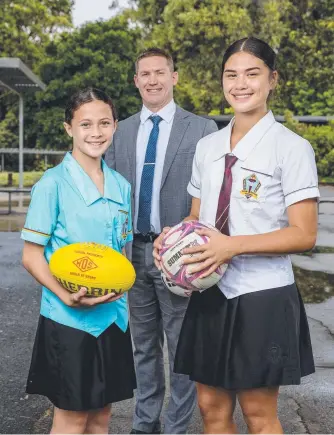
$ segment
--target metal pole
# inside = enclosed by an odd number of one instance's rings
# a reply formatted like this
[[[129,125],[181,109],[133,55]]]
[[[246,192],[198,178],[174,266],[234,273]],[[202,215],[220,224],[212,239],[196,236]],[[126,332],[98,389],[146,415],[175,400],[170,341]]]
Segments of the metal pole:
[[[24,163],[23,159],[24,137],[24,104],[23,97],[20,93],[19,96],[19,188],[22,189],[23,187],[23,181],[24,173],[23,175]],[[23,195],[21,192],[19,195],[19,210],[21,211],[23,204]]]
[[[24,134],[24,104],[22,95],[19,95],[19,188],[23,188],[23,160]]]
[[[3,173],[5,169],[4,164],[4,152],[2,155],[2,158],[1,169]]]

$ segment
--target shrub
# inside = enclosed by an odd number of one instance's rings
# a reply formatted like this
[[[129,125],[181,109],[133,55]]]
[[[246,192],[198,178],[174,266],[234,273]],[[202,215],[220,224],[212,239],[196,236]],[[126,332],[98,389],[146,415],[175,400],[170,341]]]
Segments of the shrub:
[[[284,114],[286,121],[284,125],[309,141],[313,147],[315,153],[319,177],[334,177],[334,121],[330,121],[327,125],[313,125],[299,122],[293,119],[293,115],[290,111],[286,111]]]

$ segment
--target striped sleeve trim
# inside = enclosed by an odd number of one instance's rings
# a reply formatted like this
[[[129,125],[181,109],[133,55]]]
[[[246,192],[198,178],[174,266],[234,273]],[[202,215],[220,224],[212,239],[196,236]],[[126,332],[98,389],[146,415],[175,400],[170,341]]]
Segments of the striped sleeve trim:
[[[27,231],[27,232],[35,234],[46,237],[50,237],[50,234],[43,233],[35,230],[30,229],[23,227],[22,229],[23,231]]]
[[[320,197],[320,193],[318,188],[316,187],[310,187],[312,188],[307,188],[301,189],[287,195],[286,194],[285,201],[285,206],[287,207],[293,204],[307,199],[318,198]]]

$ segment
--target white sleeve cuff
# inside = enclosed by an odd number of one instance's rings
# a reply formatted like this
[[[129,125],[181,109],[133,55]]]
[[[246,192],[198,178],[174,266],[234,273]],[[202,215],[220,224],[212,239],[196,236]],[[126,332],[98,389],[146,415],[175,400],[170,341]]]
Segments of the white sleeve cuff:
[[[188,184],[187,190],[188,192],[192,197],[199,198],[201,197],[200,193],[200,189],[196,187],[190,182]]]
[[[312,188],[307,188],[296,191],[286,195],[285,199],[285,203],[286,207],[303,200],[313,198],[318,198],[320,197],[320,193],[318,187],[310,187]]]

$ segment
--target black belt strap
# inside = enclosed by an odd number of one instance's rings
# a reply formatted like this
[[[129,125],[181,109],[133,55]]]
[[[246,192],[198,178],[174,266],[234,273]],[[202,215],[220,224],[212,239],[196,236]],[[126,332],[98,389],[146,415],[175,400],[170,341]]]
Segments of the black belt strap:
[[[139,233],[135,233],[134,236],[134,240],[137,240],[146,243],[153,243],[155,239],[160,235],[155,233],[149,232],[151,233],[144,234],[146,235]]]

